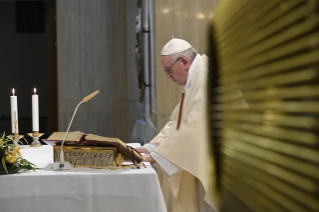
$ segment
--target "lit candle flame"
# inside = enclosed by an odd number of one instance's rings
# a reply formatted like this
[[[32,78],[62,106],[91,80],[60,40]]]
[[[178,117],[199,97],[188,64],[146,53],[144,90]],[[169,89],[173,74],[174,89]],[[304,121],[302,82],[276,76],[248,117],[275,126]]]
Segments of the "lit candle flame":
[[[15,94],[15,89],[13,87],[12,91],[13,97]]]
[[[34,94],[36,94],[36,88],[34,88]]]

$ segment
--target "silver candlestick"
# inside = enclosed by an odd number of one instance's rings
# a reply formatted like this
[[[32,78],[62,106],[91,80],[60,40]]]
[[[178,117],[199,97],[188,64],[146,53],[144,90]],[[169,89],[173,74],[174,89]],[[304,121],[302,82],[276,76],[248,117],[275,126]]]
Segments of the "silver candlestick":
[[[31,143],[30,147],[40,147],[42,146],[40,142],[39,143],[39,139],[43,134],[44,136],[44,133],[40,133],[37,131],[33,131],[33,133],[28,133],[29,136],[33,138],[33,142]]]

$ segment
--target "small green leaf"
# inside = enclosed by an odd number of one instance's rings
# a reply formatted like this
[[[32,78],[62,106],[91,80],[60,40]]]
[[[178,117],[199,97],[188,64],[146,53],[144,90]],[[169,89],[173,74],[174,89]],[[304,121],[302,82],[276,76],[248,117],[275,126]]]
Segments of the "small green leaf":
[[[8,175],[7,167],[6,169],[5,157],[2,157],[2,164],[4,168]]]

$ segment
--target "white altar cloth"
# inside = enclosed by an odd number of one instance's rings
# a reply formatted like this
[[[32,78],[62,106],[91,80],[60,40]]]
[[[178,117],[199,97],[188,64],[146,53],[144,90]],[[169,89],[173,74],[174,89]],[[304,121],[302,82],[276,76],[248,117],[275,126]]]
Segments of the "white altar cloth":
[[[0,175],[0,212],[17,212],[21,211],[28,212],[97,212],[123,212],[128,211],[137,212],[165,212],[166,208],[156,173],[148,163],[147,168],[135,169],[105,170],[100,169],[76,168],[72,170],[56,171],[46,169],[46,168],[30,172],[4,175]],[[35,148],[28,147],[21,150],[25,158],[42,168],[53,162],[53,151],[51,146],[46,146]]]

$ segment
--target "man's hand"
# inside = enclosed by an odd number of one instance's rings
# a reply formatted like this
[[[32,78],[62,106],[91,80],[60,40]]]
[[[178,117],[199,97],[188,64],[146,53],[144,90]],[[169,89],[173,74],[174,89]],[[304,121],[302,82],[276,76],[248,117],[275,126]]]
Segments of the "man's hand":
[[[149,162],[153,165],[155,162],[156,164],[156,162],[150,154],[145,154],[146,161]]]
[[[138,148],[134,148],[140,153],[150,154],[150,153],[146,148],[142,147],[136,147]]]

